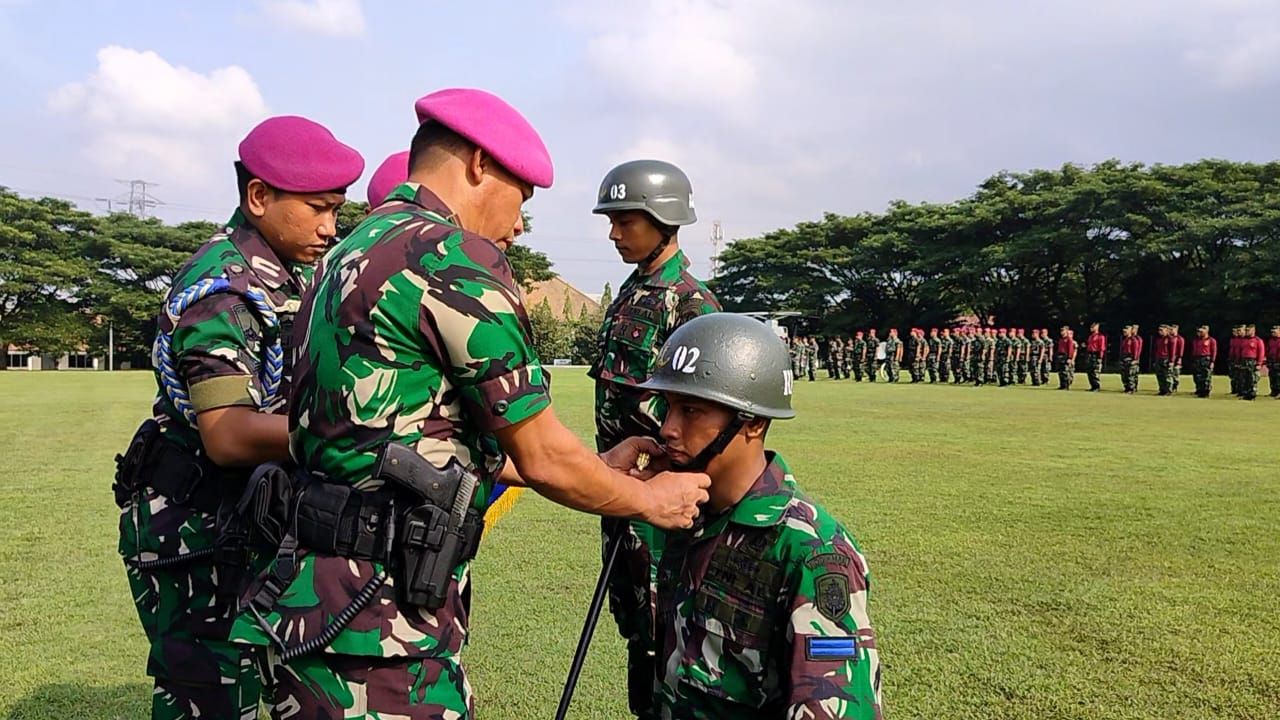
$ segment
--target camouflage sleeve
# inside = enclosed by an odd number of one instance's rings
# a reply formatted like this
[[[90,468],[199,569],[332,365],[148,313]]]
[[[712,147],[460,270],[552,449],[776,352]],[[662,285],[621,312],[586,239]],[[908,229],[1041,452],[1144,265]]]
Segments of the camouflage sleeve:
[[[869,720],[881,718],[879,659],[875,634],[871,626],[867,605],[869,582],[864,557],[842,533],[814,550],[803,562],[793,591],[788,636],[790,643],[789,693],[787,719],[832,720],[850,718]]]
[[[714,294],[708,289],[704,287],[697,287],[686,293],[680,293],[675,308],[673,329],[701,315],[719,312],[723,309]]]
[[[240,297],[227,293],[218,293],[189,306],[182,314],[173,334],[173,349],[178,371],[188,387],[193,407],[197,413],[216,408],[240,405],[256,407],[263,392],[258,376],[261,330],[259,319]]]
[[[517,292],[508,260],[492,242],[461,233],[448,249],[444,264],[433,271],[443,290],[425,292],[420,317],[421,332],[443,364],[446,376],[458,388],[463,409],[480,430],[489,433],[532,417],[550,405],[549,380],[532,346],[532,334],[525,308]]]

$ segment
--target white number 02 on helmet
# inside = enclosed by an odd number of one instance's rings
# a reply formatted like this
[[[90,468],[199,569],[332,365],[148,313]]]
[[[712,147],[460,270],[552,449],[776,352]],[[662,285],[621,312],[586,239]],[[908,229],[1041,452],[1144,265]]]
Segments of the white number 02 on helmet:
[[[700,356],[700,349],[697,347],[678,346],[673,354],[671,364],[672,369],[687,374],[692,374],[696,372],[696,363]]]

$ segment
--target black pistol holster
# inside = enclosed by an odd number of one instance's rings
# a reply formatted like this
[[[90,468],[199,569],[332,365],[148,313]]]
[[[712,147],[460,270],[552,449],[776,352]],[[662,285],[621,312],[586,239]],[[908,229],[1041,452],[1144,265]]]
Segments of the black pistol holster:
[[[392,442],[380,449],[372,478],[385,481],[381,489],[366,491],[297,469],[290,474],[277,466],[263,465],[255,472],[237,507],[250,524],[250,537],[255,547],[269,546],[278,552],[273,575],[252,603],[264,612],[269,611],[293,578],[298,550],[383,563],[395,579],[402,603],[435,611],[444,605],[455,567],[475,557],[483,527],[483,515],[470,507],[479,481],[454,459],[444,470],[436,468],[406,445]]]
[[[379,454],[375,475],[389,486],[410,495],[408,508],[400,522],[400,533],[396,550],[398,556],[396,584],[402,603],[435,611],[444,605],[456,566],[475,557],[483,527],[483,514],[470,507],[480,481],[454,458],[443,469],[438,469],[407,446],[392,442],[383,447]]]

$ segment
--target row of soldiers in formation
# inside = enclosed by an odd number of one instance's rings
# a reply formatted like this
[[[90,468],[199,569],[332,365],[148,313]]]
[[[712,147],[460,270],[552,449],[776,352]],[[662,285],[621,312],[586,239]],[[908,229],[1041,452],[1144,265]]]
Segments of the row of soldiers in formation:
[[[995,384],[1002,386],[1017,384],[1048,385],[1051,369],[1058,374],[1058,390],[1071,389],[1079,357],[1083,353],[1091,391],[1100,392],[1102,368],[1107,355],[1107,339],[1095,322],[1085,342],[1076,342],[1073,329],[1063,326],[1055,340],[1048,329],[1018,329],[966,326],[955,328],[911,329],[904,341],[893,328],[883,340],[872,327],[866,334],[858,330],[853,338],[828,337],[823,354],[816,337],[796,337],[789,341],[794,376],[815,381],[817,368],[824,365],[830,378],[875,382],[881,376],[889,382],[898,382],[900,372],[905,368],[912,383]],[[1189,350],[1177,324],[1160,325],[1151,346],[1150,368],[1158,383],[1158,395],[1167,396],[1178,392],[1184,358],[1189,358],[1198,397],[1209,397],[1218,356],[1217,340],[1210,335],[1208,325],[1199,327]],[[1271,397],[1280,399],[1280,326],[1274,326],[1267,342],[1256,336],[1256,325],[1234,326],[1228,354],[1231,394],[1247,400],[1256,399],[1260,368],[1267,365]],[[1119,354],[1120,374],[1124,393],[1133,395],[1138,389],[1144,343],[1138,324],[1123,326]]]

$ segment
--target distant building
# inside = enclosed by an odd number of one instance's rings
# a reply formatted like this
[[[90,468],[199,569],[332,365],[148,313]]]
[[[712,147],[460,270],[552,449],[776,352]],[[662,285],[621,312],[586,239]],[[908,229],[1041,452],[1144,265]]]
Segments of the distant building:
[[[13,345],[7,345],[5,355],[5,370],[55,370],[74,369],[97,370],[106,368],[106,361],[103,356],[84,351],[54,355],[41,353],[37,350]]]
[[[526,309],[531,311],[542,303],[544,299],[548,301],[552,313],[558,318],[574,320],[580,316],[583,308],[587,308],[588,313],[599,312],[601,308],[600,302],[557,276],[551,280],[535,283],[526,291],[522,289]],[[568,299],[572,315],[568,319],[563,315],[566,299]]]

